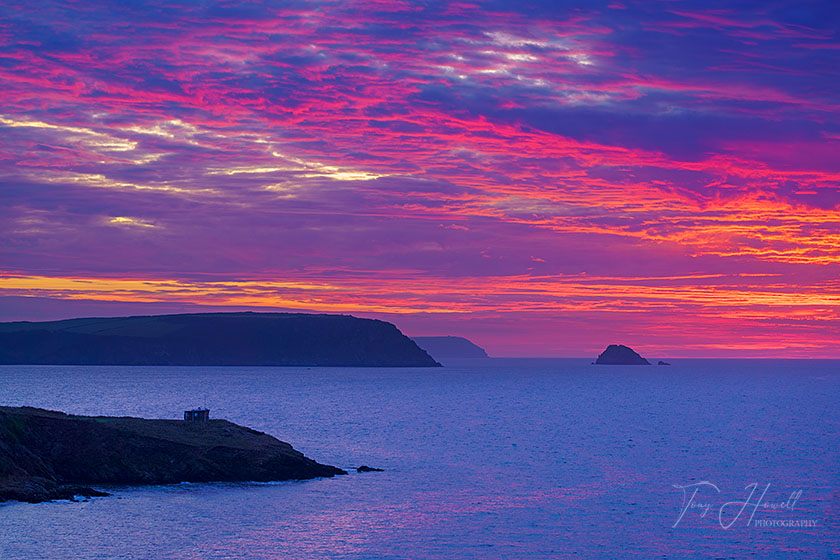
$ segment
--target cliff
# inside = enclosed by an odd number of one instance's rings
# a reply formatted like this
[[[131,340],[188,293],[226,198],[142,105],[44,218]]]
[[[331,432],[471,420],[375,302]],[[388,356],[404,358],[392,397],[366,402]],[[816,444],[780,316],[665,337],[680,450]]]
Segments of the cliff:
[[[627,346],[610,344],[599,356],[594,363],[600,365],[650,365],[650,363],[636,352]]]
[[[0,407],[0,501],[13,500],[36,502],[80,495],[101,495],[97,491],[79,486],[103,484],[124,485],[164,484],[182,482],[237,481],[269,481],[323,477],[346,474],[343,470],[313,461],[283,442],[263,433],[222,420],[212,420],[204,423],[175,420],[153,420],[125,417],[84,417],[27,407],[21,408]]]
[[[0,364],[111,365],[286,366],[394,366],[411,367],[440,365],[391,323],[342,315],[246,312],[75,319],[61,321],[0,323]]]
[[[411,337],[414,342],[432,356],[433,358],[438,360],[450,358],[488,358],[486,351],[466,338],[454,336],[429,336],[427,337]]]

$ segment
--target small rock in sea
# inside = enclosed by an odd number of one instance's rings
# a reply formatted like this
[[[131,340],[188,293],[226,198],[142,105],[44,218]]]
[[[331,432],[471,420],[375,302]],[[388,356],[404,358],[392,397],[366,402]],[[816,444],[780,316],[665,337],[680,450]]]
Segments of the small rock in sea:
[[[648,361],[631,348],[623,345],[610,344],[598,357],[595,362],[595,365],[651,365]]]
[[[383,472],[383,469],[376,468],[370,467],[366,465],[363,465],[356,468],[357,472]]]
[[[666,366],[671,365],[670,363],[660,360],[657,365],[663,366],[664,365]]]

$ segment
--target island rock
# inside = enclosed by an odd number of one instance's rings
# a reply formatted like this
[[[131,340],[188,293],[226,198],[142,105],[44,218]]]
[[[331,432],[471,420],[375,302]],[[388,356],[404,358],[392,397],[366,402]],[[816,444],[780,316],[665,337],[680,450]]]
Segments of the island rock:
[[[648,361],[628,346],[611,344],[601,353],[595,362],[598,365],[651,365]]]
[[[20,408],[0,407],[0,501],[13,500],[33,502],[102,494],[86,487],[92,485],[146,485],[184,482],[241,481],[274,481],[334,476],[347,473],[339,468],[318,463],[271,436],[224,420],[210,420],[206,422],[190,422],[178,420],[155,420],[127,417],[86,417],[27,407]]]

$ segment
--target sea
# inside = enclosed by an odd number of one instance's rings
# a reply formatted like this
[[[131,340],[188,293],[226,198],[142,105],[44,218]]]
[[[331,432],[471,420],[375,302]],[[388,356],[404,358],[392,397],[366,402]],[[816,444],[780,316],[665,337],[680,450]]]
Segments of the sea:
[[[674,360],[670,366],[594,366],[586,359],[492,359],[448,362],[444,368],[172,367],[0,366],[0,405],[32,406],[78,414],[180,419],[185,409],[208,406],[212,418],[223,418],[273,435],[320,462],[352,470],[347,476],[296,482],[180,484],[148,487],[110,487],[113,496],[70,502],[0,504],[0,559],[460,559],[840,559],[840,360]],[[356,473],[360,464],[380,468],[383,472]]]

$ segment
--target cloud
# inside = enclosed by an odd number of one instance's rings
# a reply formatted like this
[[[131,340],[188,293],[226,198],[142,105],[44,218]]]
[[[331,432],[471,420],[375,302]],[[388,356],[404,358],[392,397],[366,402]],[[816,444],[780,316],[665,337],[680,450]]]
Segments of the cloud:
[[[737,10],[687,0],[669,5],[596,3],[574,10],[557,3],[413,3],[161,4],[145,1],[107,9],[96,3],[5,7],[0,28],[3,113],[0,117],[0,251],[7,295],[101,301],[369,312],[448,327],[421,318],[471,316],[489,326],[494,315],[525,320],[537,313],[545,325],[564,325],[563,315],[624,330],[629,313],[657,333],[657,317],[691,326],[719,346],[713,325],[753,329],[749,349],[777,335],[767,326],[775,320],[791,348],[814,335],[817,324],[835,329],[834,288],[823,283],[840,265],[837,68],[840,55],[829,3],[818,3],[813,12],[749,2]],[[737,289],[679,279],[723,274],[739,279]],[[660,276],[657,287],[621,282],[647,273]]]

